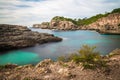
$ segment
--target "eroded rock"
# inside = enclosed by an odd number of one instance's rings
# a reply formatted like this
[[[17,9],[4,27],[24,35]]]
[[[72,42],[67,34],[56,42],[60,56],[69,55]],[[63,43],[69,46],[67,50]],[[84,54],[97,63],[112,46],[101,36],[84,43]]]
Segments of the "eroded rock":
[[[51,42],[57,42],[62,40],[62,39],[57,37],[52,34],[43,33],[35,32],[32,31],[25,26],[13,25],[4,24],[0,24],[0,51],[10,50],[13,49],[17,49],[26,47],[33,46],[37,44],[41,44]]]

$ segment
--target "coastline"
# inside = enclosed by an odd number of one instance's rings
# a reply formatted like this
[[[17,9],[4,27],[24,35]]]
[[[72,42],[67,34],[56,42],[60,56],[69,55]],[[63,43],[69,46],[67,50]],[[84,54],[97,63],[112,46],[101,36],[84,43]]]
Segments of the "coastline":
[[[56,36],[55,36],[52,34],[45,33],[41,33],[33,31],[32,31],[28,28],[25,26],[17,25],[1,24],[0,25],[0,51],[4,51],[9,50],[18,49],[28,47],[35,46],[37,44],[41,44],[51,42],[57,42],[62,41],[62,38],[60,38]]]
[[[85,69],[82,65],[81,63],[77,64],[76,63],[72,61],[68,62],[56,61],[57,62],[50,60],[52,59],[46,59],[40,62],[36,65],[28,64],[29,65],[20,66],[12,64],[9,64],[4,66],[0,66],[0,79],[4,79],[11,80],[15,79],[18,80],[34,80],[38,79],[43,80],[71,80],[69,79],[76,80],[89,80],[87,79],[91,80],[95,79],[96,80],[119,80],[120,78],[119,76],[120,72],[120,49],[115,49],[117,50],[112,51],[110,54],[103,57],[104,60],[107,61],[107,67],[100,68],[98,67],[95,69]]]
[[[105,30],[93,29],[70,29],[72,30],[68,29],[70,30],[65,29],[67,30],[62,29],[62,30],[61,29],[57,29],[45,28],[36,28],[32,27],[32,28],[37,29],[46,29],[56,31],[72,31],[83,30],[95,31],[99,33],[100,34],[104,34],[108,35],[106,34],[111,35],[120,35],[120,30]]]

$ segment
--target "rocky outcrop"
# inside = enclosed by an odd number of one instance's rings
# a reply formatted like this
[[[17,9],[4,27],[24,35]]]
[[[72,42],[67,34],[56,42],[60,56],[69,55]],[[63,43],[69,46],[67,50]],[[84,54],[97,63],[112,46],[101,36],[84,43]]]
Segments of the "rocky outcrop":
[[[77,63],[76,65],[76,63],[72,61],[68,62],[64,62],[58,61],[55,62],[50,59],[46,59],[40,62],[36,65],[35,66],[31,65],[18,66],[16,65],[9,64],[4,66],[0,66],[0,80],[120,80],[120,75],[119,77],[120,71],[120,49],[117,49],[112,52],[106,57],[102,59],[108,60],[107,61],[107,66],[102,68],[90,69],[86,69],[81,65],[83,64]]]
[[[49,22],[43,22],[40,24],[35,24],[34,23],[33,28],[37,28],[48,29],[49,27]]]
[[[40,23],[42,24],[35,24],[34,23],[33,28],[40,28],[45,29],[49,29],[62,30],[78,30],[80,28],[78,26],[74,24],[70,21],[61,21],[51,20],[51,22],[50,23],[46,22]]]
[[[17,49],[26,47],[33,46],[37,44],[40,44],[50,42],[55,42],[60,41],[63,39],[53,36],[55,35],[45,33],[41,33],[35,32],[32,31],[25,26],[13,25],[4,24],[0,24],[0,51],[10,50],[13,49]]]
[[[76,25],[69,21],[58,21],[52,20],[50,23],[50,28],[52,29],[65,30],[75,30],[79,29]]]
[[[82,29],[95,30],[96,30],[101,33],[108,34],[120,34],[120,13],[112,13],[114,14],[110,14],[106,17],[101,18],[99,19],[95,22],[86,26],[83,26]]]

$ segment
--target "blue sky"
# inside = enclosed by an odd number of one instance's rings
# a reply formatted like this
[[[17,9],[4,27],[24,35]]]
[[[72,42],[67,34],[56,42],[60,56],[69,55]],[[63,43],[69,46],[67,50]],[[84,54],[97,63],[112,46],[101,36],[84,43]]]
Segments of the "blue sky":
[[[96,14],[103,13],[111,11],[116,8],[120,8],[120,0],[0,0],[0,24],[14,24],[27,25],[31,25],[36,23],[47,22],[45,21],[50,21],[52,17],[56,16],[60,16],[69,17],[74,19],[75,18],[81,18],[88,17],[92,16]]]

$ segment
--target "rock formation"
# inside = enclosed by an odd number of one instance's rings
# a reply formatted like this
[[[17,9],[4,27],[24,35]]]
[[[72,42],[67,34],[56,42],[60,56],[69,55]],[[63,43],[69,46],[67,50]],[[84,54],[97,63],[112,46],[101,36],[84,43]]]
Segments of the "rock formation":
[[[50,28],[61,30],[75,30],[79,28],[76,26],[76,25],[69,21],[58,21],[52,20],[50,23]]]
[[[0,24],[0,51],[15,49],[26,47],[31,46],[35,46],[33,45],[40,44],[50,42],[55,42],[60,41],[63,39],[53,36],[55,35],[44,33],[42,33],[34,32],[29,29],[25,26],[13,25],[4,24]]]
[[[48,29],[49,27],[49,22],[43,22],[40,24],[34,24],[33,27],[36,28]]]
[[[46,22],[44,22],[40,24],[35,24],[34,23],[33,28],[40,28],[45,29],[49,29],[62,30],[78,30],[80,28],[76,26],[78,25],[76,25],[69,21],[59,21],[51,20],[51,22],[50,23]]]
[[[113,33],[120,34],[120,13],[112,13],[114,14],[110,14],[106,17],[101,18],[99,19],[95,22],[86,26],[87,27],[83,27],[83,29],[87,28],[85,29],[90,29],[91,31],[91,29],[95,30],[99,30],[99,32],[110,33],[111,33],[115,34]]]

